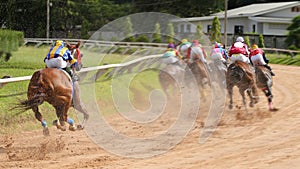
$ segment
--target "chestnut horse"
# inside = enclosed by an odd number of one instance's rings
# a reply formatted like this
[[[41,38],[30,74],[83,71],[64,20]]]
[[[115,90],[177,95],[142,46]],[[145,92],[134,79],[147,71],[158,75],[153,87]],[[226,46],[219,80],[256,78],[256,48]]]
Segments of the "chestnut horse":
[[[55,109],[58,120],[55,120],[53,123],[60,129],[66,131],[65,122],[69,123],[69,129],[73,131],[77,129],[82,129],[85,122],[89,116],[85,107],[81,102],[80,97],[79,89],[79,85],[78,81],[72,82],[71,77],[63,70],[55,68],[45,68],[34,72],[30,80],[27,93],[27,100],[21,102],[19,106],[25,110],[32,109],[35,114],[36,119],[41,122],[44,129],[43,131],[44,135],[49,135],[49,130],[46,122],[43,118],[39,110],[38,106],[42,104],[45,101],[52,105]],[[68,111],[70,107],[73,107],[77,110],[84,114],[84,119],[81,125],[75,126],[72,118],[68,118]]]
[[[243,103],[245,107],[246,110],[247,108],[246,103],[245,92],[246,90],[250,99],[250,103],[249,106],[253,108],[254,104],[258,102],[258,96],[256,83],[255,76],[252,70],[251,69],[250,65],[241,61],[235,61],[235,62],[231,64],[228,68],[226,75],[226,81],[227,89],[229,96],[229,108],[232,109],[233,107],[233,87],[236,86],[239,88],[239,91],[242,97]]]
[[[262,90],[268,99],[269,109],[271,111],[277,110],[273,108],[272,101],[273,96],[272,91],[273,80],[271,74],[270,75],[270,70],[263,66],[255,66],[256,82],[258,88]]]

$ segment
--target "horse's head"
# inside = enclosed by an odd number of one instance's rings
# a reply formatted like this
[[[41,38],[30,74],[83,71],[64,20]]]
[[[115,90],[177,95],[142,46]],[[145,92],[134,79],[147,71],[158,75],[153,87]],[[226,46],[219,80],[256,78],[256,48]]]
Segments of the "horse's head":
[[[80,40],[76,45],[72,45],[68,43],[66,43],[68,48],[70,51],[72,55],[76,60],[77,58],[78,66],[77,68],[76,66],[76,70],[79,71],[82,67],[83,64],[82,63],[81,59],[83,56],[83,55],[80,50],[79,48],[80,46]]]

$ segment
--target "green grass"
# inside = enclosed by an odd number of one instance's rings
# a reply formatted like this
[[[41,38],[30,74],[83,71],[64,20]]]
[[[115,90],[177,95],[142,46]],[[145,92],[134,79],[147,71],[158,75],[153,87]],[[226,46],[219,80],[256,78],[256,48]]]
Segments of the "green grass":
[[[292,59],[290,55],[282,54],[278,55],[280,54],[266,54],[266,55],[268,58],[271,64],[275,64],[288,65],[300,66],[300,54],[297,55],[293,58]]]
[[[7,83],[0,91],[0,134],[11,132],[17,132],[26,130],[39,129],[42,127],[41,126],[34,116],[33,112],[30,110],[19,115],[17,110],[9,110],[21,100],[26,100],[26,93],[29,81],[23,81],[21,82]],[[14,52],[12,57],[8,62],[0,63],[0,77],[7,75],[14,76],[12,77],[28,76],[32,75],[34,71],[45,67],[43,60],[48,51],[47,47],[36,48],[34,47],[22,47],[16,52]],[[152,89],[159,88],[159,84],[158,80],[157,71],[148,71],[142,72],[134,77],[130,84],[129,94],[129,98],[132,104],[137,108],[144,109],[145,103],[147,108],[149,105],[148,97]],[[117,111],[113,102],[112,93],[112,81],[101,77],[95,83],[95,90],[98,106],[101,110],[102,114],[106,115],[116,113]],[[136,57],[114,54],[105,55],[90,51],[82,50],[84,56],[82,59],[85,67],[102,65],[105,63],[110,64],[123,62],[135,59]],[[52,106],[46,103],[40,106],[40,110],[50,125],[51,121],[55,119],[55,112]],[[119,77],[120,83],[130,75],[123,75]],[[72,108],[69,113],[71,117],[75,117],[75,113]]]

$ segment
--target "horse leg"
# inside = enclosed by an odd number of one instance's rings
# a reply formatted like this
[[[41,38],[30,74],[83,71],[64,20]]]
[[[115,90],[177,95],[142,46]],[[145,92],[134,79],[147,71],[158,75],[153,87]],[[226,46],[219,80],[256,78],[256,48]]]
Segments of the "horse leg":
[[[83,129],[84,127],[85,122],[88,120],[89,116],[89,115],[85,106],[82,102],[80,98],[79,88],[78,83],[74,84],[75,89],[74,91],[74,95],[73,102],[74,108],[83,114],[84,116],[83,122],[81,124],[77,125],[77,129]],[[71,125],[74,125],[70,123],[68,123]],[[69,117],[68,120],[70,119]]]
[[[34,106],[33,108],[32,106],[32,109],[35,114],[36,119],[41,122],[42,125],[44,129],[43,128],[43,133],[45,136],[49,136],[49,130],[47,124],[45,120],[43,120],[41,113],[39,111],[38,106]]]
[[[243,88],[239,88],[239,91],[242,97],[243,104],[246,110],[247,110],[247,106],[246,102],[245,91],[244,93],[245,89]],[[251,107],[252,97],[251,99],[250,105]],[[247,89],[247,92],[249,95],[248,91]],[[251,96],[251,92],[250,90],[250,94]]]
[[[270,87],[267,87],[261,90],[265,93],[265,94],[268,99],[269,110],[272,111],[274,109],[273,106],[272,99],[273,97]]]
[[[53,122],[53,126],[54,125],[59,129],[63,131],[67,130],[66,129],[65,125],[65,121],[67,121],[67,119],[64,114],[66,113],[64,113],[65,111],[65,106],[63,105],[57,105],[56,107],[55,105],[56,113],[58,120],[54,120]]]
[[[233,107],[233,86],[229,85],[227,85],[227,89],[229,96],[229,109],[232,109]]]
[[[254,107],[254,101],[252,93],[252,90],[250,89],[248,89],[246,90],[248,95],[250,99],[249,107],[250,105],[250,107]],[[244,104],[246,104],[245,102]]]

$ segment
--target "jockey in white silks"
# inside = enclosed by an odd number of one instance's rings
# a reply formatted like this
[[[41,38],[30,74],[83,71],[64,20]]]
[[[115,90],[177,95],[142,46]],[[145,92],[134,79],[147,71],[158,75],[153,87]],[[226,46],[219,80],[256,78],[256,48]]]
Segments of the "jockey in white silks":
[[[244,39],[242,37],[238,37],[236,40],[236,41],[231,47],[229,50],[229,56],[231,63],[233,63],[238,60],[239,60],[246,63],[250,64],[250,61],[248,57],[250,52],[249,53],[248,47],[245,43],[244,45]]]
[[[185,39],[183,39],[179,47],[179,51],[185,58],[188,63],[192,63],[196,60],[200,60],[208,69],[210,72],[211,70],[211,69],[208,64],[206,59],[206,54],[201,45],[202,44],[199,44],[198,40],[194,40],[193,43],[189,42]]]

